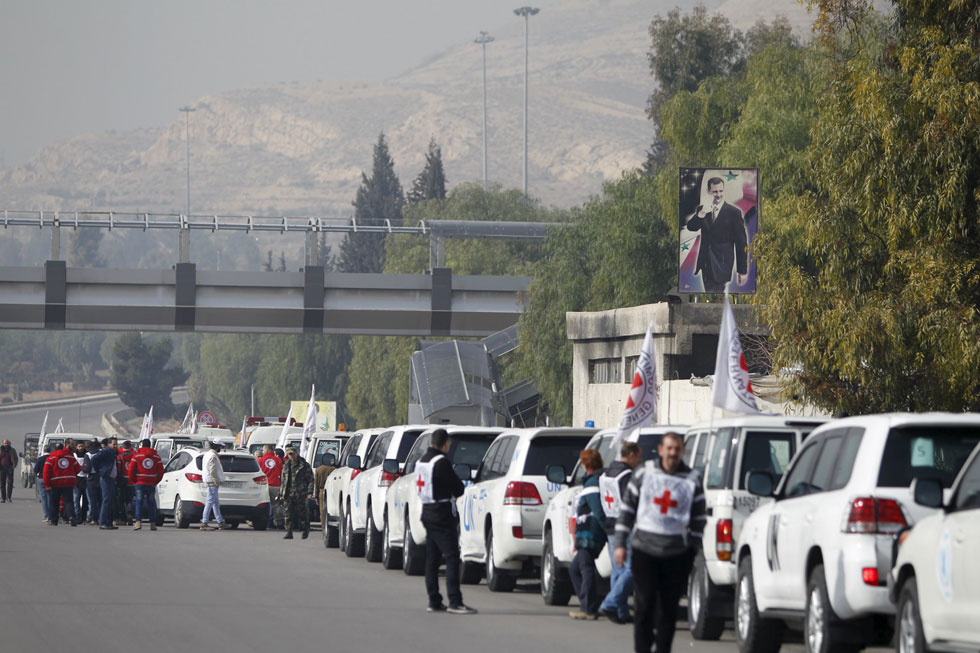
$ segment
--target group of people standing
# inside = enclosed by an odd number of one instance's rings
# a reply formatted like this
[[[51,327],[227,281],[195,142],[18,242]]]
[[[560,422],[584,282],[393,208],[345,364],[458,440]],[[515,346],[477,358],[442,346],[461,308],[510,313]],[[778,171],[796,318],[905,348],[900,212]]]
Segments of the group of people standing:
[[[163,463],[148,439],[143,440],[137,450],[133,451],[131,442],[125,441],[120,448],[115,438],[82,442],[68,438],[65,442],[47,445],[34,464],[45,522],[56,526],[62,516],[73,527],[81,523],[97,525],[104,530],[116,530],[123,524],[132,524],[133,530],[140,530],[144,514],[150,521],[150,530],[156,530],[156,486],[163,477]]]

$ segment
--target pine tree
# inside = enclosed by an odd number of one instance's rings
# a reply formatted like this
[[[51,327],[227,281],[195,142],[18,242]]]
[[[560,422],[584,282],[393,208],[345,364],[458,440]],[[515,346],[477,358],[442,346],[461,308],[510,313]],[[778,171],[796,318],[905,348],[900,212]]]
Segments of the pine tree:
[[[446,182],[441,154],[441,148],[436,144],[435,140],[431,138],[425,158],[425,166],[414,182],[412,187],[407,196],[408,203],[413,205],[425,200],[438,199],[446,199]]]
[[[332,248],[327,241],[326,232],[320,232],[319,239],[319,244],[317,252],[317,264],[323,267],[326,272],[333,271],[334,262],[331,250]]]
[[[67,258],[67,264],[72,267],[90,267],[99,268],[106,267],[106,262],[99,252],[99,248],[104,235],[99,228],[76,229],[70,240]]]
[[[272,254],[272,249],[267,250],[267,258],[263,266],[264,271],[273,271]]]
[[[279,262],[279,267],[278,265],[277,271],[287,271],[287,265],[285,256],[284,251],[281,250]]]
[[[362,181],[353,204],[355,208],[355,219],[358,225],[383,225],[386,219],[394,226],[402,224],[402,212],[405,202],[403,191],[394,169],[394,164],[382,132],[374,148],[372,174],[370,178],[362,173]],[[385,233],[347,233],[341,246],[338,270],[345,272],[380,272],[384,269],[385,246]]]

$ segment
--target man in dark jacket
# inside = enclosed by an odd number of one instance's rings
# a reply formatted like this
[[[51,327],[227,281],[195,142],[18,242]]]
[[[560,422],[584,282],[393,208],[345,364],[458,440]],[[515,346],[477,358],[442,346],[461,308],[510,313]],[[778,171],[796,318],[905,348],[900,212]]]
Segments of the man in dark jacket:
[[[447,431],[440,428],[432,433],[430,446],[415,466],[416,481],[414,485],[422,503],[421,520],[426,531],[426,551],[425,584],[428,596],[428,612],[448,611],[453,614],[476,614],[476,610],[464,605],[460,585],[460,562],[458,532],[458,518],[455,499],[464,493],[464,485],[456,475],[448,455],[451,445]],[[446,564],[446,589],[449,602],[448,608],[443,604],[438,585],[438,570],[443,558]]]
[[[112,523],[113,502],[116,482],[117,468],[117,450],[113,440],[107,438],[102,440],[102,449],[91,457],[92,468],[98,479],[101,492],[101,505],[99,515],[100,529],[107,530],[113,530],[119,528]]]
[[[670,653],[675,630],[679,601],[685,590],[694,554],[700,547],[705,521],[705,499],[700,475],[683,464],[684,442],[679,433],[665,433],[658,449],[660,460],[649,461],[634,473],[624,497],[617,524],[614,556],[617,564],[624,564],[626,559],[626,540],[631,537],[635,608],[634,637],[635,651],[645,653],[651,650],[656,630],[656,653]]]
[[[0,496],[2,496],[0,503],[12,502],[13,479],[18,460],[17,454],[8,439],[4,439],[0,448]]]
[[[303,528],[302,539],[308,538],[310,527],[308,500],[313,497],[314,476],[312,468],[309,463],[298,455],[298,450],[291,445],[286,447],[287,459],[282,469],[282,475],[281,496],[284,502],[286,533],[283,539],[293,539],[293,528],[298,519]]]

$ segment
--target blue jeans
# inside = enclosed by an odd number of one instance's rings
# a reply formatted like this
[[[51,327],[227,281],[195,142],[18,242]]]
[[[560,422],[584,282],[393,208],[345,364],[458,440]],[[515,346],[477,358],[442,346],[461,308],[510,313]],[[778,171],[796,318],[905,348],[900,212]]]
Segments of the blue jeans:
[[[100,524],[103,526],[112,526],[114,492],[116,484],[114,479],[107,476],[101,476],[99,481],[101,492],[101,507],[99,517]]]
[[[81,487],[77,485],[74,489],[73,495],[74,511],[76,517],[79,522],[84,521],[86,515],[82,508],[82,497],[87,494],[87,479],[78,479],[85,484]]]
[[[42,507],[42,511],[45,519],[50,519],[50,515],[48,497],[48,493],[44,486],[42,478],[37,478],[37,482],[36,487],[37,487]]]
[[[134,486],[135,490],[135,504],[134,508],[135,514],[135,520],[138,524],[142,519],[142,512],[144,498],[148,509],[148,517],[150,522],[154,524],[157,516],[156,495],[156,486],[150,485],[142,485],[138,484]]]
[[[88,479],[86,490],[89,505],[88,520],[93,522],[98,520],[102,502],[101,499],[101,491],[99,479],[93,476]]]
[[[610,590],[601,604],[600,609],[609,613],[615,612],[620,619],[628,618],[630,614],[627,602],[633,591],[632,556],[632,549],[629,536],[626,543],[627,558],[624,566],[618,566],[613,558],[615,536],[610,534],[608,546],[612,568],[610,579]]]
[[[220,505],[218,493],[220,487],[216,486],[208,486],[208,494],[203,511],[202,518],[202,523],[207,524],[212,511],[216,520],[220,525],[224,521],[220,512]]]

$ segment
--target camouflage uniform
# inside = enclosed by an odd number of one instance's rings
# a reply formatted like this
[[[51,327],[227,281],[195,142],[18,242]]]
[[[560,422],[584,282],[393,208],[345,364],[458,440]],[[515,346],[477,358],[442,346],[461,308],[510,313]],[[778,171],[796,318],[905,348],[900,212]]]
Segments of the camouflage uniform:
[[[313,493],[314,485],[314,473],[309,463],[302,458],[297,457],[295,461],[288,457],[282,469],[282,482],[280,494],[285,510],[285,525],[288,530],[292,529],[294,525],[302,526],[305,532],[309,532],[309,514],[308,497]]]

